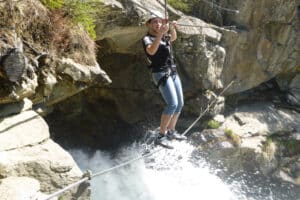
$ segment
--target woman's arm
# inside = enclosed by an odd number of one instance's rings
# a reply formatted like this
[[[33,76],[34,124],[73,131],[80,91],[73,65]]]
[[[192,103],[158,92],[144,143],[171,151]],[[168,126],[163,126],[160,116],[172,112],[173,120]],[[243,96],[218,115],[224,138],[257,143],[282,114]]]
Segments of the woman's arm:
[[[161,39],[163,35],[162,34],[158,34],[156,38],[152,44],[147,45],[146,50],[149,55],[154,55],[157,51],[160,44]]]
[[[160,28],[157,34],[156,38],[152,44],[147,45],[146,50],[149,55],[154,55],[157,51],[160,44],[160,42],[164,34],[168,32],[169,28],[168,24],[163,24]]]
[[[172,21],[170,25],[170,34],[171,38],[170,39],[171,42],[175,41],[177,38],[177,34],[176,30],[177,22],[176,21]]]

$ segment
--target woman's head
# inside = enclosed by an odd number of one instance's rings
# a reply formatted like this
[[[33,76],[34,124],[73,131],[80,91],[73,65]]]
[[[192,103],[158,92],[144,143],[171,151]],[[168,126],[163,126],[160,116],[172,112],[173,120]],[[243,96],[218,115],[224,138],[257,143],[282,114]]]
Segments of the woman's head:
[[[149,31],[152,32],[156,33],[160,28],[162,25],[164,21],[164,16],[158,11],[152,11],[151,14],[146,23],[146,27],[147,26]]]

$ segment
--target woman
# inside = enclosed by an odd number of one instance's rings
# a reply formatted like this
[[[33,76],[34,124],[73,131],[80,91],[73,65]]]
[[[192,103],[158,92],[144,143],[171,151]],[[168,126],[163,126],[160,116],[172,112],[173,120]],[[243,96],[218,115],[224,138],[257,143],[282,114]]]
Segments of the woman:
[[[167,21],[160,12],[154,11],[146,23],[148,29],[148,33],[143,39],[143,47],[148,58],[151,63],[149,67],[152,69],[152,74],[153,80],[159,89],[167,105],[161,116],[160,131],[159,135],[155,141],[155,143],[168,148],[174,148],[169,145],[167,139],[175,139],[182,140],[186,138],[178,133],[175,128],[178,118],[184,104],[183,97],[182,87],[180,79],[176,71],[176,67],[171,52],[170,42],[175,41],[177,37],[176,28],[176,22],[174,21],[168,24]]]

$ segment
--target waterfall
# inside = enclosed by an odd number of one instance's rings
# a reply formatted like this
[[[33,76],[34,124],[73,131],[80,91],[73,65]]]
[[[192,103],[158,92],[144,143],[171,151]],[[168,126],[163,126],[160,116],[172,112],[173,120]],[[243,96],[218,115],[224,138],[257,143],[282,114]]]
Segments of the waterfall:
[[[233,192],[230,191],[230,187],[223,182],[219,177],[210,172],[209,165],[202,160],[196,165],[190,162],[190,157],[194,147],[186,142],[173,142],[175,146],[174,150],[163,150],[144,160],[140,160],[130,165],[107,174],[97,177],[91,181],[92,195],[92,200],[145,200],[164,200],[169,199],[176,200],[187,199],[192,200],[196,199],[225,200],[231,200],[238,199]],[[98,150],[92,153],[87,151],[75,149],[69,151],[82,169],[89,169],[96,171],[107,169],[137,156],[143,148],[139,144],[134,144],[130,146],[112,154],[108,152],[102,152]]]
[[[277,183],[270,179],[268,179],[257,171],[253,174],[248,174],[245,172],[237,172],[226,178],[219,175],[225,169],[218,169],[211,165],[203,158],[196,157],[192,153],[196,148],[186,141],[179,142],[175,141],[171,144],[176,148],[172,150],[163,149],[150,157],[133,163],[127,166],[113,171],[104,175],[93,178],[91,182],[92,200],[178,200],[186,199],[191,200],[289,200],[294,200],[299,199],[299,192],[293,185],[285,183]],[[148,146],[144,144],[135,143],[113,152],[107,152],[98,150],[76,149],[70,149],[69,151],[83,171],[87,169],[97,172],[108,169],[119,164],[135,158],[143,153]]]

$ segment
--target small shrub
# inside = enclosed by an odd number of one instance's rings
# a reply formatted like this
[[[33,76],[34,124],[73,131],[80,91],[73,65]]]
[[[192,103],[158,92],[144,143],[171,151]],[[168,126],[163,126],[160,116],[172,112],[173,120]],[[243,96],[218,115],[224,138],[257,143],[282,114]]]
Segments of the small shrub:
[[[274,140],[270,137],[267,137],[266,142],[265,140],[265,145],[267,146],[271,146],[270,145],[273,141]]]
[[[173,7],[176,9],[177,9],[184,12],[190,12],[191,8],[190,10],[190,5],[189,5],[187,0],[169,0],[169,2],[168,3]]]
[[[62,8],[64,4],[64,0],[41,0],[41,1],[47,8],[52,9],[57,9]]]
[[[271,136],[267,136],[266,140],[261,144],[263,144],[262,149],[264,152],[267,152],[270,148],[273,143],[274,143],[272,137]]]
[[[217,129],[221,126],[220,125],[217,121],[213,120],[209,120],[207,123],[207,126],[212,129]]]
[[[292,155],[294,155],[299,154],[300,150],[300,148],[299,141],[295,140],[288,140],[285,144],[289,154]]]
[[[86,1],[78,0],[41,0],[42,3],[48,8],[52,10],[56,10],[59,9],[65,12],[67,17],[68,16],[72,19],[73,23],[81,25],[87,33],[89,33],[90,37],[94,39],[96,38],[95,25],[96,17],[103,7],[103,5],[100,0],[84,0]]]
[[[232,141],[233,145],[236,146],[240,146],[241,142],[241,140],[240,136],[234,133],[233,132],[231,129],[225,129],[225,136]]]

